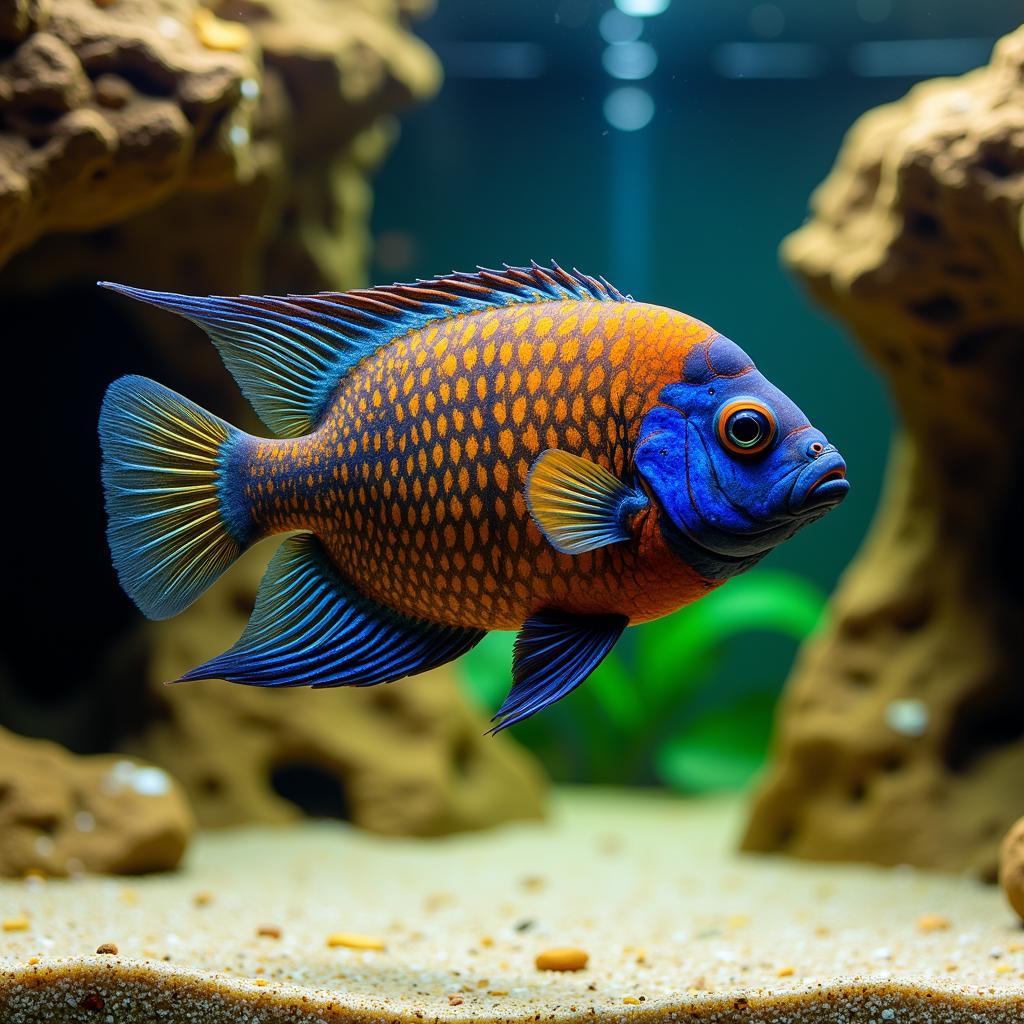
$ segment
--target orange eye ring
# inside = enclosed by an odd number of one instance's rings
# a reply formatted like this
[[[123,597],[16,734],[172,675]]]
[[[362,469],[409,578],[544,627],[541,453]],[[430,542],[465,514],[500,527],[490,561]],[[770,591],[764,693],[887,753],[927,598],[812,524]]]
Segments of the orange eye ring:
[[[777,430],[777,422],[774,414],[768,406],[756,399],[745,397],[733,400],[722,406],[717,415],[717,431],[720,442],[727,451],[740,456],[756,455],[766,450],[774,440]]]

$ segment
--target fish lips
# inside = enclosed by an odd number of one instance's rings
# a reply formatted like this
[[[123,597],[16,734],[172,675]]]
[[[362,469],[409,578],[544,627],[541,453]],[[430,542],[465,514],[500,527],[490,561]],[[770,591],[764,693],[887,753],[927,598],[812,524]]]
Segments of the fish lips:
[[[818,457],[798,474],[789,495],[788,506],[791,513],[798,516],[811,513],[821,513],[840,503],[849,491],[850,485],[846,477],[846,463],[842,456],[833,449]]]

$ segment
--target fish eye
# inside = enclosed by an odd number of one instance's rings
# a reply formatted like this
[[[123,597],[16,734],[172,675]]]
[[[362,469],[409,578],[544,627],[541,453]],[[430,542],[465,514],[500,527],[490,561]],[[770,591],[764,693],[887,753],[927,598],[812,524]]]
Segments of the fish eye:
[[[776,421],[773,413],[766,405],[754,399],[744,398],[729,402],[718,413],[717,428],[720,441],[727,450],[737,455],[753,455],[764,451],[771,443],[776,433]]]

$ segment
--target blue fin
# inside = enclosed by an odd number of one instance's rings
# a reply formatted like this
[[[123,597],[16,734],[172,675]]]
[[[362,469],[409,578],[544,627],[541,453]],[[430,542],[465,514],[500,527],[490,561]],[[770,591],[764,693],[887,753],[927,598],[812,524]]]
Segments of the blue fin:
[[[207,331],[242,390],[264,422],[281,436],[294,437],[311,432],[320,421],[339,383],[358,362],[387,342],[437,319],[507,304],[569,299],[631,301],[604,279],[566,271],[553,262],[550,271],[533,262],[530,267],[451,274],[433,279],[342,293],[323,293],[307,296],[278,296],[200,297],[140,289],[108,282],[100,285],[189,318]]]
[[[577,554],[630,539],[629,519],[650,504],[642,490],[627,485],[605,468],[590,460],[559,449],[548,449],[539,455],[530,469],[526,485],[526,500],[530,513],[545,537],[559,552]]]
[[[229,650],[182,676],[180,681],[216,678],[258,686],[365,686],[396,680],[449,662],[477,644],[485,634],[481,630],[440,625],[403,616],[357,593],[330,563],[317,538],[306,534],[288,539],[275,554],[260,585],[253,614],[241,637]]]
[[[629,622],[623,615],[578,615],[549,609],[530,617],[523,626],[515,641],[513,659],[513,688],[493,719],[498,722],[490,732],[496,733],[529,717],[559,700],[580,685],[610,651]]]
[[[250,543],[252,530],[250,517],[231,484],[232,453],[244,454],[245,434],[181,396],[145,377],[125,376],[112,383],[104,398],[99,421],[103,483],[109,520],[107,534],[113,561],[122,587],[147,617],[161,619],[176,615],[204,592]]]

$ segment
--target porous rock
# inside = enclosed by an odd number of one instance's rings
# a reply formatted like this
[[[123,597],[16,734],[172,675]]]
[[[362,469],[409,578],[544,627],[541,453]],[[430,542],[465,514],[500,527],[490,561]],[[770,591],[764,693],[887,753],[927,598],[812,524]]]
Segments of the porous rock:
[[[193,829],[193,817],[180,786],[161,769],[118,755],[76,756],[53,742],[22,738],[0,728],[0,875],[19,876],[31,871],[58,876],[83,871],[131,874],[167,870],[176,866],[184,854]]]
[[[154,644],[149,668],[152,714],[145,733],[125,747],[165,768],[184,784],[201,824],[214,826],[295,820],[302,813],[345,818],[366,829],[387,834],[432,835],[491,826],[507,820],[537,818],[543,814],[545,789],[542,773],[533,758],[506,737],[488,737],[486,719],[464,699],[453,668],[447,667],[389,685],[325,690],[269,689],[212,681],[167,686],[163,683],[219,652],[245,625],[256,583],[273,546],[269,544],[232,569],[220,585],[171,622],[149,626]]]
[[[58,230],[89,230],[113,224],[165,200],[184,186],[222,187],[251,175],[249,138],[257,105],[242,84],[260,79],[259,54],[254,42],[234,53],[211,49],[198,38],[195,27],[196,0],[121,0],[112,6],[87,0],[59,0],[46,5],[46,17],[33,4],[16,4],[6,35],[21,39],[0,64],[0,264],[47,233]]]
[[[1024,32],[1023,28],[1001,40],[989,65],[961,77],[924,82],[899,101],[863,115],[848,134],[833,171],[812,199],[812,219],[783,243],[783,257],[817,300],[844,321],[886,379],[901,418],[879,512],[865,544],[839,584],[827,627],[805,646],[783,698],[773,759],[755,802],[743,845],[811,858],[864,860],[978,872],[994,879],[999,839],[1024,810],[1024,690],[1020,683],[1024,628],[1019,571],[1024,555],[1020,517],[1024,456],[1007,425],[1016,420],[1024,360],[1024,253],[1018,227],[1024,196]]]
[[[1006,897],[1011,906],[1024,923],[1024,818],[1020,818],[1005,836],[1000,848],[999,881]]]
[[[406,24],[429,7],[427,0],[116,0],[20,0],[0,12],[0,38],[8,42],[0,68],[0,295],[17,302],[26,326],[45,316],[53,337],[75,330],[89,301],[125,350],[141,349],[150,373],[243,426],[260,431],[209,342],[188,322],[91,289],[97,277],[198,293],[341,290],[365,283],[372,173],[395,137],[394,112],[431,95],[440,81],[438,61]],[[214,682],[167,688],[161,684],[230,645],[243,628],[264,561],[254,552],[190,612],[166,623],[86,638],[102,652],[76,698],[44,707],[35,701],[32,679],[0,678],[4,715],[84,746],[102,744],[145,754],[182,780],[203,824],[288,820],[305,811],[344,815],[377,832],[438,833],[540,814],[544,791],[537,764],[507,737],[485,738],[486,721],[465,702],[451,669],[368,691],[261,691]],[[124,600],[111,575],[90,591],[90,622],[124,619]],[[78,430],[60,440],[69,463],[95,459],[95,433]],[[49,400],[59,407],[84,388],[80,375],[50,382]],[[63,552],[97,545],[100,532],[75,534],[76,521],[63,522]],[[73,303],[57,298],[75,286]],[[82,500],[100,503],[98,489]]]

